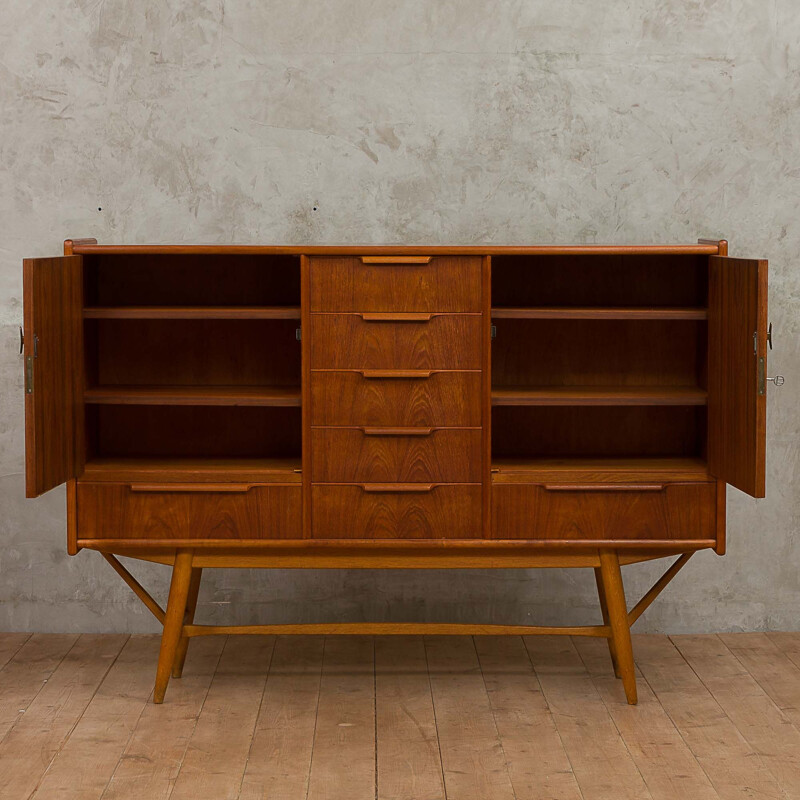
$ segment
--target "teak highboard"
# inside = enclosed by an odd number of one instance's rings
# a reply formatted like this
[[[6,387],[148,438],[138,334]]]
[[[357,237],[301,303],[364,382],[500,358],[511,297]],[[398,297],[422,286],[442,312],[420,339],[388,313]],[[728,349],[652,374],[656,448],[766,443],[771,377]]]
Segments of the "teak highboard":
[[[190,637],[220,633],[514,634],[549,633],[604,637],[629,702],[637,702],[630,627],[697,549],[725,550],[725,488],[728,483],[755,497],[764,496],[766,363],[768,342],[766,261],[728,257],[725,240],[678,246],[403,247],[399,246],[106,246],[86,239],[65,241],[64,256],[24,261],[24,344],[27,494],[34,497],[67,482],[67,550],[98,549],[164,626],[153,700],[162,702],[170,675],[180,677]],[[201,573],[206,567],[341,568],[585,567],[594,569],[603,624],[581,627],[399,623],[327,623],[227,627],[194,624]],[[678,559],[629,612],[624,595],[620,565],[671,555]],[[166,610],[161,608],[116,557],[121,555],[174,566]]]

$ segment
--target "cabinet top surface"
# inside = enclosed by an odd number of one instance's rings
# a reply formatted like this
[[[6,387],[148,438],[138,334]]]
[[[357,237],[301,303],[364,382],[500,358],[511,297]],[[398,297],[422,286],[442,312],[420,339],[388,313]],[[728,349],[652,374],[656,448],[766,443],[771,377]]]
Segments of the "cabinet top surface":
[[[681,245],[535,245],[531,246],[513,245],[403,245],[369,244],[353,245],[219,245],[165,244],[120,245],[83,243],[76,240],[72,248],[73,254],[210,254],[344,256],[379,255],[451,255],[455,256],[480,255],[678,255],[716,255],[720,253],[720,244],[715,242]]]

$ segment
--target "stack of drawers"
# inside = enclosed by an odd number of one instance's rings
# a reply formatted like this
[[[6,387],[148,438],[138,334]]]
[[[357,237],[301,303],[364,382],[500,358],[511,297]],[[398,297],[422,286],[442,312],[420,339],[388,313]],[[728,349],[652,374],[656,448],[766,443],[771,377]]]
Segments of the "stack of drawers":
[[[482,534],[482,375],[483,319],[481,313],[481,257],[401,257],[322,257],[310,259],[311,328],[310,334],[311,534],[316,539],[405,539],[480,538]]]

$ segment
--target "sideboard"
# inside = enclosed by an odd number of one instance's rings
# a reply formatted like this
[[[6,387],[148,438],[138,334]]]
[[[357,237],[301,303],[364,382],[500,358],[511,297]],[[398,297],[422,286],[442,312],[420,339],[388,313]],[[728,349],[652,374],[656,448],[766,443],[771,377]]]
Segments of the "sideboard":
[[[725,240],[674,246],[122,246],[67,239],[62,257],[24,260],[24,362],[27,495],[33,497],[67,483],[67,548],[98,550],[164,626],[153,700],[162,703],[170,676],[180,677],[191,637],[227,633],[562,634],[604,637],[629,703],[637,702],[630,627],[697,550],[725,553],[725,484],[760,498],[765,492],[765,406],[767,378],[767,261],[729,257]],[[194,623],[202,570],[215,567],[314,568],[495,568],[578,567],[594,569],[602,623],[582,627],[378,622],[226,626]],[[630,611],[625,599],[620,566],[669,555],[677,560]],[[119,560],[119,555],[173,566],[167,605],[163,609]]]

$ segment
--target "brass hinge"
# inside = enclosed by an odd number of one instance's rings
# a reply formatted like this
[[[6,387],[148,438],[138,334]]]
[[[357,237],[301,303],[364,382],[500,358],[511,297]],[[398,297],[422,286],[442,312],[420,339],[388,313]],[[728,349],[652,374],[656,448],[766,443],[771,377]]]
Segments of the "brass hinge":
[[[757,381],[757,391],[760,396],[765,394],[766,372],[765,359],[763,356],[758,358]]]
[[[297,341],[301,341],[301,328],[297,327],[295,332],[296,338]]]
[[[25,390],[26,394],[33,394],[33,356],[25,356]]]

